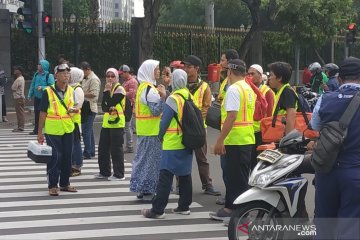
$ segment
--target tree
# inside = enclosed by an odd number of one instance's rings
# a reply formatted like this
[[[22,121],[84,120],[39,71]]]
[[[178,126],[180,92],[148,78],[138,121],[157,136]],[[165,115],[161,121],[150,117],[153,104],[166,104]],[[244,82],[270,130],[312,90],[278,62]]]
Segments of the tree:
[[[81,19],[84,18],[88,17],[90,14],[90,8],[89,2],[91,1],[85,0],[79,0],[75,1],[71,0],[63,0],[63,17],[67,19],[69,18],[71,14],[75,14],[77,18]],[[44,3],[44,10],[50,13],[51,11],[51,0],[45,0]]]
[[[160,7],[162,3],[162,0],[151,0],[153,1],[144,0],[144,8],[145,18],[138,18],[135,20],[137,35],[138,33],[138,43],[139,43],[137,47],[139,48],[138,63],[135,63],[135,67],[136,66],[144,61],[144,60],[153,58],[153,42],[156,24],[160,15]]]

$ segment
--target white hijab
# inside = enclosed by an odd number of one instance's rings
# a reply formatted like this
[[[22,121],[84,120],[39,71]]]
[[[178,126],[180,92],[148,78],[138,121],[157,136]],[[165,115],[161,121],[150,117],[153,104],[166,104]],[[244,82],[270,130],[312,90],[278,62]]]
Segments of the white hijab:
[[[82,81],[84,78],[84,74],[83,70],[80,69],[76,67],[71,67],[70,74],[70,85],[73,87],[78,83]]]
[[[156,68],[157,66],[158,68],[160,61],[150,59],[143,62],[138,71],[138,75],[137,76],[139,83],[146,82],[156,85],[155,73],[154,72]]]

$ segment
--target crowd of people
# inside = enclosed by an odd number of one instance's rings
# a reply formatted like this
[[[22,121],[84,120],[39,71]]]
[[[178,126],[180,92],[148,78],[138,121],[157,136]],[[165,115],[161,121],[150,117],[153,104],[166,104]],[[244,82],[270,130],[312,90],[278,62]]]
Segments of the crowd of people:
[[[191,99],[200,111],[205,124],[207,112],[214,99],[209,83],[200,77],[202,63],[201,59],[193,54],[180,61],[175,61],[161,71],[159,61],[150,59],[143,62],[135,75],[129,66],[121,65],[118,69],[111,67],[105,71],[105,85],[102,96],[101,109],[103,113],[98,152],[99,173],[93,178],[114,181],[121,181],[125,179],[124,168],[124,154],[135,152],[130,181],[130,191],[136,193],[139,200],[152,203],[152,208],[143,210],[142,214],[148,218],[163,218],[175,175],[177,188],[173,191],[180,195],[177,208],[173,209],[174,213],[189,215],[192,198],[192,160],[195,155],[203,191],[208,195],[220,196],[221,192],[214,188],[210,174],[207,156],[207,144],[193,151],[186,148],[182,142],[182,130],[177,118],[181,120],[185,98]],[[289,83],[292,75],[292,67],[287,62],[275,62],[268,65],[269,74],[266,75],[261,65],[253,64],[249,68],[234,49],[228,49],[221,54],[220,65],[222,69],[218,94],[215,100],[221,104],[221,129],[212,152],[220,157],[221,165],[226,192],[224,198],[219,198],[216,203],[225,206],[210,214],[211,219],[226,221],[236,207],[233,203],[235,199],[249,188],[248,183],[249,174],[257,162],[257,147],[263,143],[261,138],[260,119],[254,120],[257,97],[251,85],[257,87],[267,103],[266,118],[277,114],[286,116],[285,135],[295,128],[296,113],[301,111],[298,94]],[[79,68],[72,66],[63,58],[54,69],[55,76],[49,73],[49,62],[41,60],[33,77],[28,96],[34,99],[35,125],[31,134],[37,135],[40,143],[46,141],[53,150],[52,159],[47,165],[49,195],[58,196],[60,191],[77,192],[76,188],[70,184],[70,177],[80,176],[84,159],[90,159],[95,156],[95,144],[93,126],[98,110],[101,82],[88,62],[82,62]],[[349,217],[360,218],[358,174],[359,170],[358,135],[359,128],[354,123],[349,126],[349,136],[344,145],[344,150],[339,154],[338,163],[328,175],[316,174],[316,192],[315,217]],[[309,66],[311,90],[321,96],[315,107],[311,121],[311,127],[319,131],[324,123],[339,119],[351,98],[360,88],[360,60],[356,58],[347,58],[339,66],[331,62],[323,66],[316,62]],[[25,103],[23,69],[15,66],[14,71],[16,78],[12,87],[19,126],[12,131],[24,131],[24,107]],[[356,113],[354,122],[360,118],[360,113]],[[136,134],[136,147],[133,141],[133,134]],[[85,148],[81,149],[81,139]],[[247,83],[248,78],[253,84]]]

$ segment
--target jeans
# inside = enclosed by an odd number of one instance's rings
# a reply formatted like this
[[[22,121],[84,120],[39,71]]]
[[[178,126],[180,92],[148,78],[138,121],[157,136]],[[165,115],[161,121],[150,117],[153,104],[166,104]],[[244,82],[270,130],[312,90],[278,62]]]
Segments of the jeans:
[[[77,169],[79,169],[82,167],[83,163],[83,157],[81,145],[81,137],[79,127],[77,123],[75,123],[74,138],[74,142],[72,158],[72,166]]]
[[[166,207],[167,206],[173,180],[174,174],[167,170],[161,169],[159,176],[159,181],[157,187],[157,191],[152,203],[152,207],[151,211],[156,214],[163,214]],[[184,176],[179,176],[179,191],[180,197],[178,201],[178,209],[184,211],[189,210],[189,207],[192,202],[192,182],[191,175]]]
[[[38,132],[39,119],[40,111],[39,107],[40,105],[41,99],[36,97],[34,99],[34,108],[35,120],[35,124],[33,132],[37,134]]]
[[[60,177],[60,187],[66,187],[70,184],[69,180],[71,171],[71,167],[73,147],[73,133],[67,133],[61,136],[55,135],[51,135],[45,134],[47,143],[52,149],[52,156],[50,162],[47,163],[48,189],[58,186],[59,179]]]
[[[96,115],[96,113],[92,113],[88,115],[84,123],[82,123],[82,133],[84,145],[84,148],[83,155],[88,158],[92,156],[95,156],[95,142],[93,129],[93,125]]]
[[[126,148],[128,149],[132,149],[133,147],[133,131],[132,122],[130,119],[130,121],[125,123],[125,130],[124,128],[125,134]]]

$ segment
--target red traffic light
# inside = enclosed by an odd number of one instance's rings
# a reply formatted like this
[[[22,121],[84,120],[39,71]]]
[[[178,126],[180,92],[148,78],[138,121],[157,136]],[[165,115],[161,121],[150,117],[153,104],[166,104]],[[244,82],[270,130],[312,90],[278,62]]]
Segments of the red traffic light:
[[[348,30],[352,31],[356,30],[356,24],[354,23],[352,23],[348,25]]]
[[[44,18],[44,23],[48,24],[49,22],[50,24],[51,19],[52,18],[48,15],[45,15]]]

